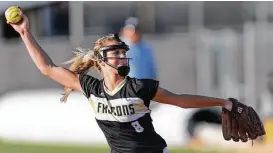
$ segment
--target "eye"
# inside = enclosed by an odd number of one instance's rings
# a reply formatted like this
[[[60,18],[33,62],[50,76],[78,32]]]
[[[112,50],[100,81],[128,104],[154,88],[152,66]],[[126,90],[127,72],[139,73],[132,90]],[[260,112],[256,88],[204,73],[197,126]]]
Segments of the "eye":
[[[114,50],[114,55],[119,55],[120,53],[117,49],[115,52]]]
[[[126,55],[127,52],[124,50],[123,50],[120,52],[124,55]]]

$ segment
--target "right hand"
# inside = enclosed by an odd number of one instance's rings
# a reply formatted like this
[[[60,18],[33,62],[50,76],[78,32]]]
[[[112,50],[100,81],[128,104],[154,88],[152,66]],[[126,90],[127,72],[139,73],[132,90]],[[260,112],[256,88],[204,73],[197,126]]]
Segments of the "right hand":
[[[7,21],[7,24],[10,24],[14,29],[16,31],[20,34],[23,34],[29,30],[29,22],[28,18],[24,15],[22,11],[20,11],[20,15],[22,18],[22,20],[18,23],[14,24],[10,23]]]

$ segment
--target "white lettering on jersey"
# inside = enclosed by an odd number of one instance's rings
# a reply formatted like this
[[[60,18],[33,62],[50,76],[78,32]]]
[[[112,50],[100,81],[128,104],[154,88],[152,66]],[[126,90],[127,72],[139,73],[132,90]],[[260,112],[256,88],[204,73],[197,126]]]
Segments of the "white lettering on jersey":
[[[134,98],[123,98],[111,100],[107,100],[106,98],[95,97],[94,95],[91,95],[89,100],[92,104],[93,110],[94,110],[96,119],[101,120],[113,121],[124,122],[128,122],[136,120],[141,117],[145,115],[146,113],[150,113],[150,110],[144,105],[144,101],[138,97]]]

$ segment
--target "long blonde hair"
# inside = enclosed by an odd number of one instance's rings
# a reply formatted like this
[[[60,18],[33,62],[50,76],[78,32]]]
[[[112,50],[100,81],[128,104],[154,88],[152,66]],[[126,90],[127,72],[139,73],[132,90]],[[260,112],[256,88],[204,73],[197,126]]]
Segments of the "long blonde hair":
[[[88,71],[92,68],[96,68],[100,73],[101,69],[98,62],[100,62],[98,58],[97,58],[101,48],[107,46],[107,43],[110,41],[119,41],[115,36],[111,34],[100,38],[94,42],[94,46],[92,50],[79,47],[74,50],[73,53],[76,55],[73,58],[61,64],[66,64],[64,65],[70,64],[69,69],[71,71],[77,74],[88,73]],[[63,96],[60,100],[62,101],[60,102],[66,102],[69,95],[73,90],[71,88],[65,87],[64,88],[65,92],[64,91]]]

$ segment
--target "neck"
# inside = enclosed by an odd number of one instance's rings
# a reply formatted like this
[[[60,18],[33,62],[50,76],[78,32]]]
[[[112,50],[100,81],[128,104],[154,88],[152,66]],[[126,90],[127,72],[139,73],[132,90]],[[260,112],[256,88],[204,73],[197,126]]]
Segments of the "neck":
[[[109,74],[111,75],[105,75],[104,78],[104,83],[107,89],[111,91],[112,91],[126,78],[124,77],[123,77],[117,74],[111,74],[113,75]]]

